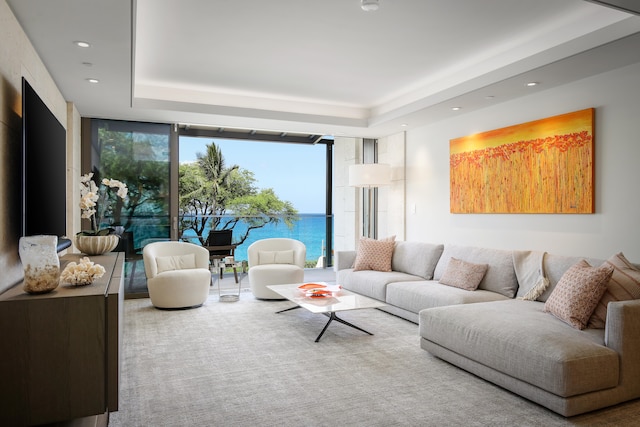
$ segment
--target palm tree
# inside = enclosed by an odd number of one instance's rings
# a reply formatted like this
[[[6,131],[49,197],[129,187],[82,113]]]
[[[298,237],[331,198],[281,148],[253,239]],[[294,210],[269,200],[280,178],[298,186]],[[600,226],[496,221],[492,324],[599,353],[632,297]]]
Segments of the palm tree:
[[[297,218],[297,212],[289,202],[281,201],[271,189],[258,190],[254,184],[255,180],[252,172],[241,169],[236,165],[227,168],[221,150],[214,142],[207,144],[206,154],[198,154],[196,164],[180,165],[180,208],[182,213],[180,226],[182,230],[193,230],[203,245],[207,236],[203,235],[208,225],[211,230],[233,229],[241,220],[249,226],[242,236],[234,236],[234,242],[240,244],[246,240],[251,230],[263,227],[269,223],[277,223],[282,221],[291,228]]]

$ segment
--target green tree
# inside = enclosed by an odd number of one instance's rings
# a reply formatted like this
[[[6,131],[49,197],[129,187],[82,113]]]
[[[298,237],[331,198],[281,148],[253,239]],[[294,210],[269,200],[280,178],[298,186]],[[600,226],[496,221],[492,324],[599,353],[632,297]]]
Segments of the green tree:
[[[103,178],[110,178],[117,179],[126,184],[128,188],[128,196],[125,202],[111,194],[114,210],[108,213],[113,224],[123,225],[127,229],[131,228],[133,218],[143,216],[153,218],[154,214],[167,212],[169,200],[168,178],[169,174],[169,164],[159,152],[168,150],[168,135],[138,134],[131,132],[112,131],[105,127],[100,127],[98,131],[98,141],[100,148],[99,170],[94,177],[97,183]]]
[[[241,235],[234,234],[234,243],[241,244],[246,240],[252,230],[263,227],[270,223],[285,223],[290,229],[298,218],[298,213],[290,202],[280,200],[272,189],[257,189],[254,173],[235,165],[227,167],[219,147],[213,142],[207,145],[206,154],[199,154],[196,163],[180,165],[179,186],[181,218],[180,225],[181,230],[193,230],[203,245],[206,238],[203,234],[207,228],[218,230],[234,229],[240,221],[244,221],[248,226],[247,230]]]

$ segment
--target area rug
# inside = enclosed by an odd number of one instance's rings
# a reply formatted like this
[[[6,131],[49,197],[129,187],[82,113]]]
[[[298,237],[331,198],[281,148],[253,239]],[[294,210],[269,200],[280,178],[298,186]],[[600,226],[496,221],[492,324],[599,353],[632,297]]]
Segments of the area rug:
[[[203,307],[189,310],[163,311],[153,308],[148,299],[126,300],[124,306],[120,410],[110,414],[109,426],[490,426],[614,426],[635,425],[640,416],[640,400],[588,414],[567,419],[440,360],[420,349],[417,325],[375,309],[359,310],[340,314],[344,319],[372,332],[371,336],[336,322],[331,324],[319,343],[313,342],[328,318],[299,309],[279,314],[274,313],[292,305],[286,301],[260,301],[244,291],[238,302],[220,302],[214,292]]]

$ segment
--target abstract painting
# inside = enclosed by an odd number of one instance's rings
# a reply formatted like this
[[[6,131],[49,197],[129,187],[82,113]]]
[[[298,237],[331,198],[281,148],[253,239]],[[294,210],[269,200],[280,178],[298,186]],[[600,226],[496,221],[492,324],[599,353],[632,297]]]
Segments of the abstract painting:
[[[594,108],[583,110],[450,140],[450,208],[452,213],[594,213]]]

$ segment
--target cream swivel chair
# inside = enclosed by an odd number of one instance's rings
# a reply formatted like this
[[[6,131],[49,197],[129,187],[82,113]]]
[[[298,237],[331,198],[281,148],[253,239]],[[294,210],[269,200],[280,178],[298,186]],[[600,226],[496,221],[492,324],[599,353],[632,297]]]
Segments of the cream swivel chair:
[[[282,296],[265,287],[269,285],[299,283],[303,282],[306,253],[306,246],[300,241],[287,238],[270,238],[257,241],[250,245],[247,250],[248,262],[249,269],[248,274],[251,290],[257,299],[283,299]]]
[[[191,243],[171,241],[149,243],[143,250],[143,257],[150,299],[153,305],[158,308],[168,309],[177,308],[188,308],[200,306],[205,302],[208,296],[212,278],[209,268],[209,251],[202,247]]]

